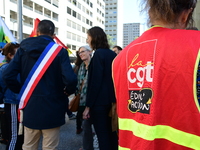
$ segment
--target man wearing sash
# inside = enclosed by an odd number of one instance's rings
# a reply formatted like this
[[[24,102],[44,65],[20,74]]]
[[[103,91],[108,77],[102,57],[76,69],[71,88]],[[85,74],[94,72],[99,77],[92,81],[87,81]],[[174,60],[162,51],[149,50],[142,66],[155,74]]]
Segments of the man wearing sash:
[[[23,146],[23,150],[37,150],[38,148],[39,141],[41,134],[43,137],[43,145],[42,143],[43,150],[55,150],[58,145],[59,141],[59,132],[60,128],[65,122],[66,96],[63,89],[65,89],[65,92],[69,94],[73,93],[75,91],[77,83],[77,78],[72,69],[67,51],[63,48],[54,43],[53,38],[55,26],[50,20],[44,20],[39,23],[37,30],[38,37],[31,37],[26,39],[21,42],[21,45],[12,61],[8,67],[4,74],[4,79],[7,85],[12,91],[16,93],[20,93],[20,105],[19,107],[21,112],[19,118],[23,124],[24,128],[24,134],[25,138]],[[21,84],[17,80],[17,74],[20,73]]]

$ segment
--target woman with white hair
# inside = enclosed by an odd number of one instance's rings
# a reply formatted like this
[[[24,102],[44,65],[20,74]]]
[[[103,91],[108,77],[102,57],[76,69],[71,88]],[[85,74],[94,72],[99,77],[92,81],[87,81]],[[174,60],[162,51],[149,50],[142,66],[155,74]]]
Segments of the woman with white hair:
[[[77,125],[77,129],[76,134],[80,134],[82,131],[83,129],[83,150],[93,150],[93,136],[92,131],[91,124],[89,120],[84,120],[83,122],[83,111],[85,110],[86,100],[87,82],[87,75],[88,65],[89,65],[92,53],[92,52],[91,48],[87,45],[83,46],[81,46],[78,51],[78,54],[83,62],[80,66],[77,77],[78,78],[78,82],[76,94],[80,93],[80,102],[79,107],[77,113],[76,121]]]

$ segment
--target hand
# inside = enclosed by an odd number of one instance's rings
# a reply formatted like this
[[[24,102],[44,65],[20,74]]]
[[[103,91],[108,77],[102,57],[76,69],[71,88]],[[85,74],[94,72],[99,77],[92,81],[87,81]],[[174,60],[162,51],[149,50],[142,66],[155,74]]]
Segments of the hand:
[[[89,114],[90,108],[89,107],[86,107],[83,113],[83,119],[87,119],[91,117],[90,116]]]

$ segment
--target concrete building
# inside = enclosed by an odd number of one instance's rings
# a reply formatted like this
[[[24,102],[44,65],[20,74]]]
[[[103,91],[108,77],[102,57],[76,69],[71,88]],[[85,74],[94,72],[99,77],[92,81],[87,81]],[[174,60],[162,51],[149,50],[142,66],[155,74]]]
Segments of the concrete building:
[[[197,0],[197,5],[195,9],[194,10],[194,17],[195,25],[193,26],[197,27],[200,31],[200,16],[199,18],[200,14],[200,0]]]
[[[107,35],[111,36],[112,41],[113,43],[113,45],[117,45],[122,46],[123,42],[123,0],[104,0],[106,5],[106,9],[105,26],[105,31]]]
[[[86,44],[87,30],[93,26],[99,26],[105,29],[105,2],[102,0],[95,1],[89,0],[23,0],[22,8],[23,18],[23,38],[27,38],[31,33],[33,29],[34,25],[34,19],[39,18],[40,20],[47,19],[53,21],[56,27],[55,33],[60,40],[72,50],[77,50],[81,46]],[[0,15],[5,21],[5,22],[16,38],[18,39],[17,34],[18,25],[17,22],[17,0],[1,0],[0,11]]]
[[[123,26],[123,48],[127,46],[129,44],[135,39],[140,36],[140,23],[125,23]]]

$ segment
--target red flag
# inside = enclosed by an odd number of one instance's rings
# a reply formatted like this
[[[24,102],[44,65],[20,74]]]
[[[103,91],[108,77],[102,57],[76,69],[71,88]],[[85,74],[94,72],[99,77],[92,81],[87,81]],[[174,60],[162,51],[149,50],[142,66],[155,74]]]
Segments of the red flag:
[[[37,17],[34,21],[34,28],[31,34],[30,33],[30,37],[36,37],[37,35],[37,27],[40,21]],[[73,54],[69,49],[69,48],[62,43],[58,38],[57,36],[54,36],[54,38],[57,44],[61,46],[67,50],[69,54]]]
[[[34,28],[30,36],[31,37],[36,37],[37,35],[37,27],[40,21],[37,17],[34,21]]]

